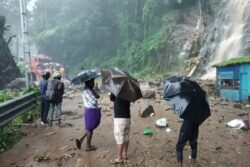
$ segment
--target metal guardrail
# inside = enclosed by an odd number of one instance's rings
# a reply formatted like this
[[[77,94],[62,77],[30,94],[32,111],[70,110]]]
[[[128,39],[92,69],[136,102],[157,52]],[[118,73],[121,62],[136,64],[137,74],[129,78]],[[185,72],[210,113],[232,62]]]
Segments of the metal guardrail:
[[[12,120],[19,115],[25,112],[30,110],[31,109],[36,106],[36,101],[37,97],[34,92],[32,92],[20,97],[5,102],[1,104],[0,105],[0,127],[6,124]]]

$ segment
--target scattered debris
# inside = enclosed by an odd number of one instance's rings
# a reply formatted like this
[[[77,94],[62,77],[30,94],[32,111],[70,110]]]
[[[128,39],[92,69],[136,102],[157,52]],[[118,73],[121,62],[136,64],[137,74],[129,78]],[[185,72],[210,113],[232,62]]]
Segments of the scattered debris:
[[[63,128],[71,127],[72,129],[73,125],[74,124],[68,123],[64,123],[63,125],[62,123],[60,127]]]
[[[64,155],[60,157],[58,163],[58,167],[61,167],[64,161],[67,161],[72,158],[75,154],[76,153],[70,153],[72,154],[65,153]]]
[[[51,159],[51,158],[45,155],[37,155],[33,157],[33,161],[34,160],[38,162],[50,161]]]
[[[157,87],[161,86],[161,82],[159,81],[149,81],[148,84],[150,87]]]
[[[58,148],[61,150],[63,150],[69,146],[67,145],[62,147]]]
[[[156,121],[155,123],[157,127],[167,127],[168,126],[168,122],[166,118],[162,118],[157,120]]]
[[[73,116],[77,115],[77,113],[72,111],[65,111],[61,113],[63,114],[61,115]]]
[[[234,109],[235,108],[242,109],[242,108],[241,104],[235,103],[237,104],[233,104]]]
[[[83,167],[84,166],[84,162],[83,164],[84,161],[83,158],[78,158],[76,163],[75,167]]]
[[[250,109],[250,104],[246,104],[245,107],[246,109]]]
[[[156,114],[154,113],[152,113],[151,112],[150,117],[152,117]]]
[[[142,95],[144,99],[155,99],[155,90],[154,89],[149,87],[150,86],[142,86],[141,89]]]
[[[241,116],[249,115],[249,112],[242,110],[241,110],[238,115]]]
[[[106,116],[112,116],[112,113],[108,112],[107,111]]]
[[[169,129],[168,127],[166,130],[167,133],[170,133],[171,131],[170,127]]]
[[[154,110],[152,105],[148,105],[144,103],[142,103],[140,110],[140,116],[143,117],[147,117],[151,115],[153,112],[154,114]]]
[[[215,147],[216,152],[217,151],[222,150],[222,147],[220,146],[216,146],[218,147]]]
[[[235,119],[227,123],[226,124],[230,127],[238,129],[245,129],[243,130],[249,129],[250,125],[249,121],[247,120]]]
[[[153,134],[153,133],[152,129],[148,128],[149,129],[145,129],[143,133],[145,135],[147,135],[152,136]]]
[[[224,116],[220,116],[218,123],[219,122],[220,123],[224,122]]]
[[[46,133],[46,135],[47,137],[56,133],[55,130],[54,132],[50,132]]]

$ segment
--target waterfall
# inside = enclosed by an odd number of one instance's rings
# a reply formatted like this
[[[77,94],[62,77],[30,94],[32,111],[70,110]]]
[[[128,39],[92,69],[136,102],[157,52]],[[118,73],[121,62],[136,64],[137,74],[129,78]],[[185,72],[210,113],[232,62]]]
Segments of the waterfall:
[[[195,30],[194,28],[194,33],[192,37],[187,39],[187,40],[183,46],[181,51],[179,55],[179,58],[182,59],[188,58],[188,55],[190,50],[192,46],[192,43],[196,36],[194,35],[196,35],[203,31],[204,29],[202,16],[201,1],[199,0],[198,5],[199,14],[196,25]]]
[[[223,27],[224,31],[223,37],[222,40],[219,45],[214,57],[213,62],[214,63],[218,62],[235,57],[240,56],[241,46],[241,39],[243,35],[243,29],[245,20],[244,19],[244,15],[245,9],[250,0],[230,0],[228,3],[227,7],[225,8],[225,12],[227,15],[226,21],[229,23]]]
[[[202,15],[201,0],[199,0],[198,4],[199,12],[199,17],[196,27],[196,31],[198,31],[202,28],[203,24]]]
[[[215,53],[210,62],[210,66],[221,61],[231,59],[229,58],[237,57],[241,56],[241,41],[243,34],[243,30],[245,22],[245,18],[244,16],[246,7],[250,4],[250,0],[223,0],[223,1],[226,5],[223,11],[223,13],[225,17],[223,20],[224,25],[221,28],[221,39],[216,48]],[[207,74],[202,77],[202,79],[215,79],[216,74],[215,69],[216,68],[212,68]]]

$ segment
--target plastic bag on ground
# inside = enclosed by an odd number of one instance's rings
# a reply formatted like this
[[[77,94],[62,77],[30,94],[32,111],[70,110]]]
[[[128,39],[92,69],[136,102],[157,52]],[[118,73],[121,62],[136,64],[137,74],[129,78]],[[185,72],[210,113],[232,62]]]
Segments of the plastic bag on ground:
[[[230,127],[238,129],[248,129],[249,125],[249,121],[239,119],[235,119],[227,123],[226,124]]]
[[[155,126],[162,127],[167,127],[168,125],[167,119],[166,118],[163,118],[156,120],[155,124],[157,125]]]
[[[152,129],[148,128],[149,129],[145,129],[143,133],[145,135],[147,135],[152,136],[153,134],[153,133]]]

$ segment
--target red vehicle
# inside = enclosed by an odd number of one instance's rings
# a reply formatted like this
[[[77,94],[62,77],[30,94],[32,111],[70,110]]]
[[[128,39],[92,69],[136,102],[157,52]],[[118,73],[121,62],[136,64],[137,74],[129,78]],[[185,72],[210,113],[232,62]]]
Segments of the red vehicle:
[[[41,79],[42,72],[44,71],[48,71],[51,73],[51,77],[54,71],[60,71],[63,77],[64,72],[64,68],[61,64],[54,62],[51,61],[53,60],[49,57],[43,54],[39,54],[31,58],[30,65],[31,69],[33,74],[37,80]]]

